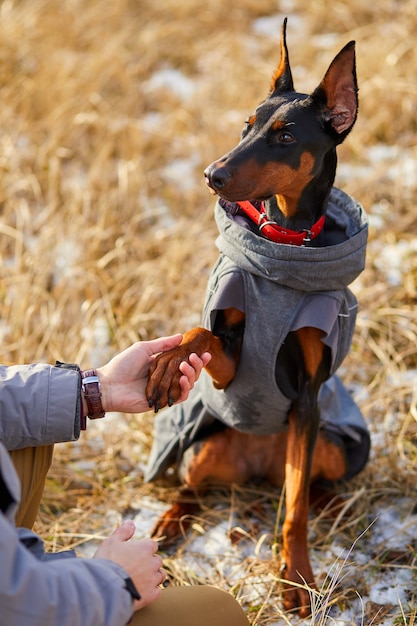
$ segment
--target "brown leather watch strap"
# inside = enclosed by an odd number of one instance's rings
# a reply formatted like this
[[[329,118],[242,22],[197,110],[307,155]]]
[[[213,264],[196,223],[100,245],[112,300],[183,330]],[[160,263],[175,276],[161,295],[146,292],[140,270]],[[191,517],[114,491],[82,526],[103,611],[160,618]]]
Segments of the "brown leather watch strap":
[[[105,417],[105,412],[102,405],[101,398],[100,385],[95,368],[94,369],[81,371],[82,386],[82,390],[87,404],[88,410],[87,416],[91,419],[96,419]]]

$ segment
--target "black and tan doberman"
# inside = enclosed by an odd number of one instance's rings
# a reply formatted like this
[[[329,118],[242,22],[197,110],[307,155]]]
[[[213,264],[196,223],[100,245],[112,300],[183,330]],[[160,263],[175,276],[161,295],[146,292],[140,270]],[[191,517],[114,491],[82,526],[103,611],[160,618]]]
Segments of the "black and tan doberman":
[[[345,139],[355,123],[358,107],[354,41],[348,43],[333,60],[318,87],[309,95],[295,92],[288,56],[285,19],[281,35],[281,59],[272,81],[269,95],[247,120],[239,144],[223,157],[210,165],[204,172],[208,188],[227,203],[236,203],[243,216],[255,221],[252,230],[257,230],[260,240],[267,238],[278,245],[318,247],[337,165],[336,147]],[[241,483],[260,475],[278,486],[286,485],[286,510],[282,533],[282,575],[285,580],[284,607],[289,610],[298,610],[302,617],[311,613],[308,586],[315,586],[308,553],[307,534],[311,483],[318,479],[337,480],[346,474],[346,457],[342,447],[324,435],[319,428],[318,394],[323,383],[331,374],[331,350],[323,341],[323,330],[314,326],[304,326],[288,333],[277,355],[275,367],[275,380],[281,391],[291,399],[285,432],[266,435],[249,434],[234,428],[225,428],[197,444],[187,458],[183,475],[185,486],[195,489],[207,482]],[[236,305],[217,311],[212,331],[200,326],[185,333],[182,344],[171,352],[160,355],[152,370],[147,389],[150,404],[156,411],[179,399],[178,363],[192,353],[211,352],[212,358],[206,369],[216,387],[226,394],[238,368],[245,334],[245,313]],[[158,522],[154,536],[171,540],[179,534],[178,520],[189,512],[188,504],[180,499]],[[275,306],[269,302],[256,302],[253,306]]]

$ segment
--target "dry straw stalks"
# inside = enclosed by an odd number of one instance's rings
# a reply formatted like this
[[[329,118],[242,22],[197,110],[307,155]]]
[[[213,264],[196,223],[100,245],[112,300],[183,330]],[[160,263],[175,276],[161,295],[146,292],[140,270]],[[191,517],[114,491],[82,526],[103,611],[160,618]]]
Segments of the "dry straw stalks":
[[[216,256],[212,201],[204,186],[203,168],[235,144],[245,117],[267,93],[269,79],[278,60],[278,29],[284,15],[289,15],[288,38],[296,86],[302,90],[314,89],[334,54],[350,39],[357,39],[360,116],[350,139],[341,147],[338,183],[361,202],[373,218],[366,271],[354,286],[361,306],[353,348],[342,369],[346,380],[356,392],[376,440],[369,468],[348,487],[349,517],[330,528],[321,518],[313,518],[309,529],[319,583],[330,573],[313,606],[331,602],[342,608],[368,592],[369,566],[358,565],[353,579],[325,551],[335,541],[349,549],[348,562],[354,562],[359,538],[372,534],[373,510],[397,502],[404,517],[413,511],[400,506],[416,497],[416,257],[415,253],[417,52],[414,43],[417,21],[414,1],[372,3],[295,0],[282,4],[273,0],[242,0],[238,2],[175,0],[157,3],[146,0],[4,0],[0,5],[0,139],[0,203],[0,327],[2,363],[63,360],[93,366],[132,342],[188,328],[198,322],[208,273]],[[171,485],[143,485],[141,477],[152,434],[152,414],[106,421],[104,426],[93,425],[78,445],[58,446],[38,526],[51,549],[78,545],[109,532],[119,516],[132,513],[132,505],[147,497],[167,502],[176,493]],[[266,485],[234,489],[206,500],[196,528],[204,532],[220,521],[231,519],[257,547],[262,524],[273,538],[269,556],[242,560],[248,577],[258,576],[264,590],[258,602],[244,596],[245,574],[235,584],[214,568],[210,582],[230,588],[243,603],[253,624],[290,623],[279,606],[279,575],[273,568],[273,552],[279,550],[279,496]],[[175,584],[204,581],[184,565],[184,545],[167,560]],[[276,15],[277,31],[273,37],[254,32],[255,20]],[[413,608],[397,606],[393,614],[398,624],[412,624]],[[372,556],[373,569],[396,566],[383,564],[383,544]],[[401,567],[415,568],[413,544]],[[257,525],[244,513],[258,502]],[[362,623],[378,623],[377,612]],[[160,86],[164,75],[174,86]]]

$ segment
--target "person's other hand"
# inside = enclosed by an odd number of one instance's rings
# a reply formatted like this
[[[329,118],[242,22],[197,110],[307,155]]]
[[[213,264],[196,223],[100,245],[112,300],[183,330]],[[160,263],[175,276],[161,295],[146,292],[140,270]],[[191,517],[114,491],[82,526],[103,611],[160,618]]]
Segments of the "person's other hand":
[[[121,566],[131,579],[142,599],[134,601],[134,611],[146,606],[158,598],[161,591],[160,585],[167,579],[166,572],[162,569],[162,558],[157,554],[158,546],[157,542],[151,539],[135,540],[130,541],[135,531],[134,521],[128,520],[115,530],[99,547],[94,557],[111,560]]]

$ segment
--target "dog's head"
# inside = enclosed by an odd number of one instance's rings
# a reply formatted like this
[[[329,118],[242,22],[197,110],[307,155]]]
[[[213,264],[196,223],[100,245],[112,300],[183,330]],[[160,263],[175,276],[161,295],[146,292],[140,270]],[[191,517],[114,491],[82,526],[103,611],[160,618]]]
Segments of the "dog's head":
[[[275,197],[286,200],[287,206],[297,210],[297,205],[307,188],[311,190],[315,185],[330,188],[333,182],[336,168],[336,146],[344,140],[355,123],[358,107],[355,55],[355,42],[351,41],[335,57],[317,88],[310,94],[295,92],[286,42],[286,19],[281,31],[281,61],[273,76],[269,95],[246,121],[239,144],[232,150],[205,170],[206,181],[211,191],[232,202],[247,200],[266,200]]]

